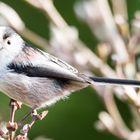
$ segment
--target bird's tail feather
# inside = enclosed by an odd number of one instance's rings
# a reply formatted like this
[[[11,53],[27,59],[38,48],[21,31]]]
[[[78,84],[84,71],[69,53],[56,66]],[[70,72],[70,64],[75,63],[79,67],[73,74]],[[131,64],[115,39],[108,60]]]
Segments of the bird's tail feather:
[[[139,80],[135,80],[121,79],[110,78],[98,77],[88,77],[94,82],[90,82],[94,84],[109,85],[118,85],[127,86],[140,87],[140,81]]]

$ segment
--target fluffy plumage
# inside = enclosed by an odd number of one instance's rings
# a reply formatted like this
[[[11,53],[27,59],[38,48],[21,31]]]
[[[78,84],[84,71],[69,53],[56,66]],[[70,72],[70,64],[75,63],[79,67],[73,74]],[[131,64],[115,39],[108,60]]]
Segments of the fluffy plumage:
[[[0,36],[3,41],[3,48],[0,52],[0,60],[2,63],[0,70],[0,88],[5,94],[14,99],[20,101],[29,106],[33,108],[39,108],[45,105],[49,105],[66,96],[70,93],[74,91],[82,88],[87,86],[89,81],[83,75],[78,73],[78,70],[74,68],[65,62],[53,56],[38,49],[33,48],[23,41],[21,37],[12,30],[12,29],[4,27],[0,27]],[[17,38],[17,42],[15,42]],[[10,42],[8,45],[8,41]]]

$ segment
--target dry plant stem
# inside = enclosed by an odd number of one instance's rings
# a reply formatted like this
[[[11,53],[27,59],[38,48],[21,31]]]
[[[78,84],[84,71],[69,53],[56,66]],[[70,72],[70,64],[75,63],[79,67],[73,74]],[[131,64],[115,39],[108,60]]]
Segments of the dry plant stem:
[[[0,2],[0,16],[2,16],[5,20],[5,24],[9,26],[9,25],[13,27],[14,29],[21,30],[24,28],[25,28],[25,24],[24,23],[20,17],[14,9],[8,5],[3,2]]]
[[[110,88],[106,88],[105,92],[103,96],[104,102],[109,113],[112,117],[115,123],[116,128],[117,126],[117,131],[113,132],[117,134],[115,135],[121,137],[119,138],[123,138],[125,139],[129,136],[131,132],[125,124],[124,121],[123,121],[121,116],[118,110],[112,94],[112,89]]]
[[[59,28],[63,30],[64,29],[68,26],[68,25],[59,13],[55,7],[52,0],[37,0],[40,4],[42,8],[46,14],[47,17],[49,17],[50,21]]]
[[[128,78],[126,77],[131,78],[129,77],[134,78],[133,72],[134,73],[136,73],[136,69],[134,65],[132,64],[135,63],[135,60],[131,58],[131,56],[129,55],[133,54],[134,54],[134,51],[132,51],[131,54],[129,54],[127,50],[128,58],[129,59],[124,62],[126,64],[124,65],[117,65],[120,63],[117,63],[116,68],[116,70],[119,66],[120,68],[120,70],[124,70],[124,72],[122,71],[120,71],[121,75],[121,77]],[[129,99],[131,100],[136,108],[138,107],[139,109],[140,105],[137,94],[134,88],[130,87],[126,88],[128,87],[124,87],[126,94],[128,98]],[[126,2],[125,0],[119,1],[121,0],[117,1],[119,3],[115,3],[115,2],[116,1],[112,0],[112,2],[114,6],[114,11],[117,15],[117,12],[119,12],[119,8],[120,8],[120,14],[121,16],[125,16],[124,12],[125,13],[127,13],[127,9],[126,8],[122,8],[126,6]],[[129,66],[131,65],[131,68],[133,65],[133,71],[132,68],[131,69],[131,71]],[[127,72],[127,71],[129,69],[129,76]],[[122,7],[118,7],[120,6],[118,5],[122,5]],[[118,53],[117,50],[116,53]],[[116,10],[115,8],[116,6]],[[127,18],[126,16],[125,18]],[[118,76],[118,73],[117,74]]]
[[[33,107],[22,119],[18,122],[18,126],[20,126],[20,128],[23,124],[23,123],[29,116],[35,112],[37,111],[35,111],[36,107]]]
[[[127,9],[127,5],[126,0],[116,0],[118,1],[114,0],[111,0],[112,6],[112,8],[114,16],[116,23],[119,27],[122,37],[128,40],[129,34],[130,36],[129,26],[127,22],[128,18],[128,14],[126,13],[128,13]]]
[[[135,123],[133,127],[135,128],[133,129],[140,129],[140,117],[138,116],[140,116],[137,108],[136,108],[132,105],[130,103],[129,108],[130,106],[130,110],[132,114],[132,115],[134,119],[135,117],[134,122]]]
[[[36,0],[36,2],[33,1],[35,0],[26,0],[26,2],[27,2],[33,6],[37,8],[38,8],[44,12],[45,12],[46,15],[50,20],[53,24],[61,29],[63,29],[68,26],[64,19],[62,17],[57,10],[53,4],[53,1],[51,0],[42,0],[44,1],[40,0]]]
[[[128,60],[128,53],[125,46],[124,42],[118,32],[117,28],[113,19],[113,17],[108,3],[107,0],[93,0],[88,2],[86,3],[88,4],[84,5],[84,9],[86,17],[85,16],[86,21],[93,32],[97,37],[99,39],[102,41],[106,41],[110,43],[116,53],[117,59],[117,60],[119,63],[123,63]],[[97,12],[98,14],[96,15],[95,13]],[[91,14],[92,13],[93,13],[95,14]]]
[[[8,25],[9,25],[22,35],[23,37],[29,40],[41,48],[44,49],[48,46],[49,46],[47,40],[44,38],[40,36],[34,32],[28,29],[25,24],[15,10],[8,5],[2,2],[0,2],[0,13],[5,19]]]
[[[114,32],[116,32],[116,34],[114,38],[109,38],[112,39],[113,43],[112,41],[113,44],[112,45],[114,49],[114,50],[118,56],[118,57],[122,58],[120,56],[122,55],[124,59],[123,63],[128,61],[128,53],[126,48],[124,42],[119,34],[116,26],[113,20],[113,16],[111,12],[111,10],[109,6],[109,2],[108,4],[107,0],[102,0],[104,1],[100,0],[97,0],[98,4],[103,15],[103,19],[106,24],[108,24],[112,25],[112,28],[114,25]],[[116,2],[122,1],[120,0]],[[118,40],[118,44],[117,42]],[[118,3],[117,4],[118,6]]]
[[[117,77],[116,74],[113,69],[111,69],[109,65],[105,64],[98,56],[89,49],[85,45],[82,41],[79,40],[76,42],[75,43],[76,50],[77,49],[80,51],[84,52],[83,55],[85,54],[87,54],[83,57],[88,60],[88,61],[94,70],[94,68],[95,68],[99,70],[104,76],[111,77],[115,77],[113,78]]]
[[[40,3],[38,1],[30,0],[25,0],[27,3],[37,8],[41,9]]]
[[[111,0],[113,12],[114,15],[120,15],[127,20],[128,18],[128,14],[126,13],[128,13],[127,9],[127,5],[126,0],[116,0],[118,1],[114,0]]]
[[[38,114],[36,110],[33,110],[31,116],[32,114],[32,119],[30,123],[29,124],[25,124],[21,130],[20,129],[20,133],[16,138],[16,140],[25,140],[27,138],[29,130],[30,130],[34,123],[38,120],[42,120],[48,113],[48,111],[43,111],[43,112]]]
[[[131,113],[133,117],[134,119],[135,117],[134,122],[138,125],[134,128],[137,129],[139,129],[140,127],[139,128],[140,121],[139,117],[140,113],[139,111],[140,107],[139,103],[139,99],[137,100],[136,101],[137,97],[136,96],[133,100],[133,98],[131,95],[131,101],[133,101],[133,106],[131,103],[129,106]],[[117,74],[124,78],[126,78],[126,77],[123,72],[123,68],[121,66],[121,69],[119,73]],[[131,65],[136,63],[134,58],[129,61],[131,62],[126,63],[126,68],[128,64],[129,66],[131,63]],[[133,73],[132,76],[130,71],[129,69],[129,75],[127,76],[132,77],[133,77]],[[136,75],[137,71],[136,73],[136,68],[134,65],[133,69],[135,70],[134,72]],[[129,96],[130,98],[129,94],[127,94],[128,98],[129,99],[130,99]],[[133,96],[137,93],[133,90],[135,93],[134,92]],[[131,53],[134,53],[132,50]],[[118,67],[117,65],[116,70]],[[129,92],[131,92],[130,90]]]
[[[49,47],[49,45],[47,41],[48,40],[40,36],[34,32],[28,29],[29,28],[25,28],[21,31],[18,32],[25,38],[29,40],[33,43],[40,47],[42,49],[47,49],[45,48]]]
[[[59,13],[53,4],[53,1],[51,0],[45,0],[41,1],[43,0],[37,0],[34,4],[34,1],[32,0],[26,0],[26,2],[37,8],[38,8],[44,12],[45,12],[46,15],[54,25],[58,27],[63,30],[64,28],[68,26],[68,25]]]
[[[9,140],[13,140],[13,132],[15,132],[18,127],[16,122],[14,122],[14,119],[16,110],[20,108],[21,104],[16,101],[17,100],[11,99],[10,104],[11,111],[10,112],[10,120],[7,126],[7,128],[9,132],[8,131],[9,139]]]
[[[2,139],[7,140],[9,139],[9,137],[4,131],[0,129],[0,138],[4,138]]]

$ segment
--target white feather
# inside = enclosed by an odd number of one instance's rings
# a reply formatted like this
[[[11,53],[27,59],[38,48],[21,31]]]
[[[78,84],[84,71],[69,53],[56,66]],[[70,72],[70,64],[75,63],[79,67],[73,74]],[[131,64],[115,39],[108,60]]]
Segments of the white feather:
[[[0,49],[1,47],[0,54],[0,75],[3,74],[6,69],[7,64],[9,64],[21,50],[22,48],[23,42],[22,38],[18,35],[16,33],[12,35],[12,36],[7,39],[10,40],[11,44],[9,45],[7,44],[7,40],[4,41],[3,38],[4,35],[6,30],[7,30],[7,27],[5,27],[1,26],[0,29]]]

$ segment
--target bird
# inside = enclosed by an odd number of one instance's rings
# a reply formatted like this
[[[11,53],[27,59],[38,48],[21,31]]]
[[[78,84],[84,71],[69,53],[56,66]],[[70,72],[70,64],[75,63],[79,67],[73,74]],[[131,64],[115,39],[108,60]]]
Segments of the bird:
[[[42,119],[47,115],[47,110],[39,114],[36,111],[44,107],[50,106],[55,103],[61,99],[66,98],[71,93],[84,88],[88,86],[97,84],[110,85],[120,85],[124,86],[128,85],[131,86],[140,87],[140,81],[136,80],[121,79],[100,77],[95,76],[91,76],[81,73],[75,68],[69,64],[62,60],[44,51],[37,48],[33,47],[23,40],[21,36],[15,31],[11,27],[5,26],[0,26],[0,91],[7,95],[11,99],[10,106],[11,106],[10,119],[7,126],[8,132],[7,134],[11,140],[13,139],[13,132],[22,126],[23,126],[23,121],[30,115],[32,116],[32,120],[30,124],[25,124],[22,130],[20,135],[16,137],[20,139],[27,136],[27,134],[31,127],[35,122],[35,120]],[[20,108],[20,103],[24,104],[31,108],[31,111],[23,117],[19,123],[16,123],[14,119],[15,111]]]
[[[37,48],[35,48],[30,45],[25,41],[22,38],[19,34],[10,27],[4,26],[0,26],[0,91],[1,91],[12,99],[21,102],[26,105],[30,107],[30,108],[39,109],[45,106],[49,106],[59,100],[66,97],[71,93],[86,87],[90,85],[99,84],[110,84],[127,85],[140,86],[140,81],[135,80],[119,79],[108,78],[100,77],[88,76],[79,72],[77,69],[60,59]]]

